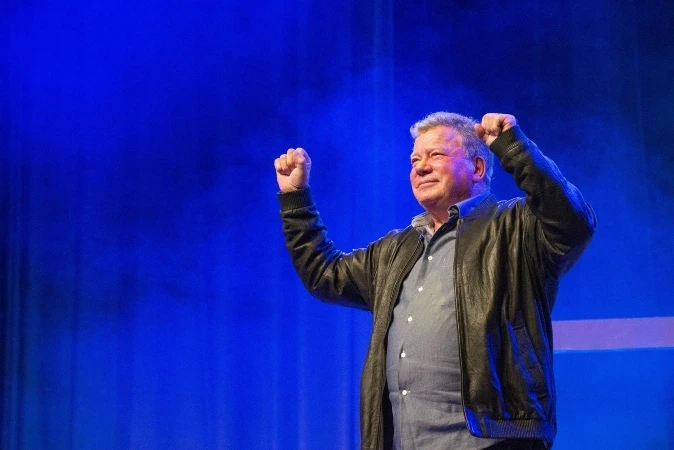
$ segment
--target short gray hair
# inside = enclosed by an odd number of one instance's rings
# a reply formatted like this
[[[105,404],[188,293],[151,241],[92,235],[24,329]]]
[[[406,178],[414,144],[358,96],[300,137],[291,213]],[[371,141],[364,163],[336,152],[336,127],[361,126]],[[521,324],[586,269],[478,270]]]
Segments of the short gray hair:
[[[474,129],[474,125],[478,123],[473,118],[450,112],[441,111],[430,114],[421,120],[412,125],[410,129],[411,136],[415,139],[424,132],[439,126],[444,126],[454,129],[462,138],[462,144],[468,158],[481,157],[485,163],[485,175],[484,180],[487,186],[490,186],[493,171],[494,161],[494,156],[487,146],[477,135]]]

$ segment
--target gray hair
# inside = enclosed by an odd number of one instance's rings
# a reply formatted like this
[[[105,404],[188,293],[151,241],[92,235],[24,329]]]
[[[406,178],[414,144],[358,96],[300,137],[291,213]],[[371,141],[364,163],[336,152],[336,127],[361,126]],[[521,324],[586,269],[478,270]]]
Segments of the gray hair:
[[[411,136],[415,139],[424,132],[439,126],[444,126],[454,129],[462,138],[462,144],[468,158],[481,157],[485,163],[485,174],[484,181],[489,188],[493,172],[494,160],[494,156],[487,146],[477,135],[474,129],[474,125],[478,123],[473,118],[450,112],[441,111],[430,114],[421,120],[412,125],[410,129]]]

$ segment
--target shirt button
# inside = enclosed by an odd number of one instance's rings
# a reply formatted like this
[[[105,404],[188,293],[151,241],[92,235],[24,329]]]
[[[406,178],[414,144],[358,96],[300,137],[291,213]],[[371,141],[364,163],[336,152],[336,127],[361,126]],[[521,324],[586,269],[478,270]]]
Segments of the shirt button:
[[[418,289],[419,292],[422,292],[423,290],[423,286],[420,286]]]
[[[400,358],[404,358],[406,357],[406,353],[403,351],[400,356],[402,357]]]
[[[427,257],[428,261],[432,261],[433,257],[432,256],[428,256],[428,259]]]
[[[409,393],[408,392],[407,390],[403,390],[402,393],[403,396],[405,396]]]
[[[411,322],[413,320],[412,316],[409,316],[407,319],[408,322]]]

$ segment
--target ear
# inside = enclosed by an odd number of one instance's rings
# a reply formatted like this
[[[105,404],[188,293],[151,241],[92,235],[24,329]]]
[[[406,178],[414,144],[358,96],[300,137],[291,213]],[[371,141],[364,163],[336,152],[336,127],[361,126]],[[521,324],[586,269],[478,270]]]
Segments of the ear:
[[[475,184],[479,183],[483,180],[486,173],[486,165],[484,159],[477,155],[474,159],[474,172],[472,178]]]

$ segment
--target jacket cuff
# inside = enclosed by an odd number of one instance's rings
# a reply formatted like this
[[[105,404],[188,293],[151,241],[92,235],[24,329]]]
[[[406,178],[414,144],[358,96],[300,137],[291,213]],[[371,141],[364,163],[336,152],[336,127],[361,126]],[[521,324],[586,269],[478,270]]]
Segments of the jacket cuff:
[[[514,144],[518,142],[528,143],[528,139],[518,125],[517,125],[500,134],[492,143],[489,148],[497,157],[501,158],[512,146]]]
[[[284,193],[278,191],[277,196],[281,205],[281,211],[285,211],[307,207],[313,205],[314,201],[309,187]]]

